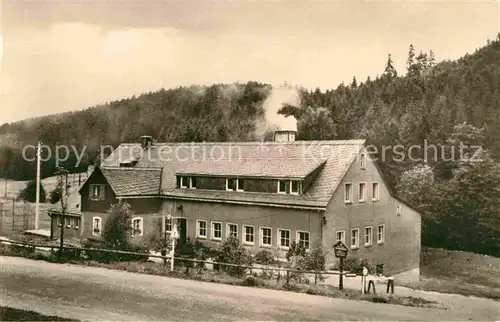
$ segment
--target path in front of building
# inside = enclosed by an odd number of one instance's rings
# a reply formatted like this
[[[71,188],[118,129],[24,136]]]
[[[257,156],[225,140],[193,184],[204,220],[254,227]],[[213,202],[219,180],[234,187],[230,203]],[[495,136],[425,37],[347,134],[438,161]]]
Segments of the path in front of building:
[[[467,320],[471,318],[478,320],[495,320],[480,309],[475,312],[475,303],[471,303],[471,311],[420,308],[338,299],[295,293],[254,288],[233,286],[193,281],[66,264],[56,264],[13,257],[2,257],[0,259],[0,285],[2,305],[31,310],[44,314],[87,320],[211,320],[423,320],[434,321]]]

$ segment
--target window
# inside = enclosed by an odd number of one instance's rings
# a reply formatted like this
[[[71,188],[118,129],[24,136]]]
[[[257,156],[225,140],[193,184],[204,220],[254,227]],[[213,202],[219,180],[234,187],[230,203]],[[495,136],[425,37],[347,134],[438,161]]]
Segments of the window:
[[[56,216],[56,222],[58,227],[61,227],[62,223],[62,216]]]
[[[207,222],[203,220],[197,220],[197,237],[200,238],[207,238]]]
[[[243,243],[246,244],[254,244],[254,227],[252,226],[245,225],[243,226],[244,234]]]
[[[90,193],[89,195],[91,200],[104,200],[104,185],[92,184],[90,186],[89,184]]]
[[[232,236],[236,238],[238,238],[238,225],[234,224],[227,224],[227,237]]]
[[[237,182],[237,191],[244,191],[244,180],[242,179],[237,179],[236,184]]]
[[[386,242],[385,241],[385,226],[383,225],[378,225],[377,230],[377,242],[378,244]]]
[[[66,228],[71,228],[73,220],[74,219],[68,216],[65,219]]]
[[[345,231],[341,230],[343,231],[337,231],[336,236],[337,242],[342,241],[340,242],[345,243]]]
[[[290,181],[290,194],[299,194],[300,192],[300,181],[299,181],[294,180]]]
[[[81,220],[81,218],[75,218],[75,224],[74,228],[77,229],[79,229]]]
[[[190,177],[190,186],[188,186],[192,189],[196,189],[196,177]]]
[[[359,229],[352,229],[351,232],[351,248],[358,248],[359,246]]]
[[[372,201],[375,201],[379,200],[379,186],[377,182],[373,182],[372,185]]]
[[[181,176],[179,182],[180,188],[185,188],[196,189],[196,177],[189,177]]]
[[[366,198],[366,192],[365,194],[366,187],[366,183],[359,183],[358,200],[360,202],[364,202]]]
[[[231,191],[236,191],[237,189],[237,180],[232,178],[228,178],[227,180],[226,178],[226,190]]]
[[[361,169],[365,169],[366,165],[366,157],[364,153],[363,152],[360,156],[360,167]]]
[[[278,193],[287,194],[301,194],[302,184],[302,182],[298,180],[278,180]]]
[[[143,234],[143,219],[140,217],[136,217],[132,219],[132,236],[142,236]]]
[[[282,248],[289,248],[290,246],[290,234],[291,236],[290,230],[278,229],[279,243],[278,245]]]
[[[172,232],[172,219],[165,218],[165,232],[170,233]]]
[[[92,234],[95,236],[100,236],[102,228],[102,219],[99,217],[93,217],[93,227]]]
[[[346,183],[345,186],[345,203],[352,203],[352,183]]]
[[[372,244],[373,235],[372,234],[372,227],[365,227],[364,232],[364,245],[367,246],[371,246]]]
[[[310,245],[310,239],[309,232],[299,231],[298,230],[297,235],[298,244],[303,246],[306,250],[309,249]]]
[[[286,193],[287,191],[287,182],[282,180],[279,180],[278,183],[278,193]]]
[[[180,179],[180,187],[183,188],[188,188],[189,181],[188,177],[185,177],[181,176]]]
[[[261,246],[271,246],[272,244],[272,232],[271,228],[263,227],[262,226],[260,230],[261,242]]]
[[[222,238],[222,226],[221,222],[212,222],[212,239],[217,240],[221,240]]]

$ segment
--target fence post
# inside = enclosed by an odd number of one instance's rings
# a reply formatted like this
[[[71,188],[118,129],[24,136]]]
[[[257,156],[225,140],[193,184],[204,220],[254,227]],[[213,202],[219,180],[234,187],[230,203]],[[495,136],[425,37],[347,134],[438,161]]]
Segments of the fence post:
[[[4,202],[0,201],[0,234],[4,233],[3,232],[3,226],[4,212],[4,208],[3,203]]]
[[[15,199],[12,199],[13,204],[12,213],[12,232],[10,233],[14,233],[15,231]]]
[[[28,229],[27,220],[26,221],[27,217],[27,212],[26,210],[27,202],[24,202],[23,207],[24,205],[23,210],[23,230],[27,230]]]

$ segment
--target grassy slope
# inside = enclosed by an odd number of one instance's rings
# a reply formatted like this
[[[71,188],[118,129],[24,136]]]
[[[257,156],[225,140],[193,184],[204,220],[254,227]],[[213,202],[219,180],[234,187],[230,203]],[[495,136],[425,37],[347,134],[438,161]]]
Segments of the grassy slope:
[[[17,197],[20,191],[26,187],[28,181],[21,181],[7,180],[7,198],[4,197],[5,193],[5,183],[3,179],[0,182],[0,203],[3,202],[3,210],[0,235],[5,234],[12,234],[12,212],[13,204],[12,199]],[[39,229],[50,229],[50,218],[47,213],[48,209],[55,206],[48,202],[51,193],[55,188],[57,184],[57,177],[55,176],[43,179],[42,183],[46,192],[47,202],[40,204],[40,216]],[[17,201],[16,199],[14,212],[15,218],[15,229],[20,232],[25,227],[23,223],[24,219],[25,206],[23,201]],[[72,184],[71,195],[77,194],[78,176],[74,176],[70,175],[68,179],[70,184]],[[28,203],[30,216],[29,217],[29,226],[31,229],[34,225],[35,203]],[[78,201],[72,197],[69,202],[78,203]],[[82,178],[82,182],[87,178],[83,174]]]
[[[407,285],[414,288],[431,291],[469,295],[496,299],[500,299],[500,258],[473,253],[430,248],[423,248],[421,258],[421,281],[415,284]]]

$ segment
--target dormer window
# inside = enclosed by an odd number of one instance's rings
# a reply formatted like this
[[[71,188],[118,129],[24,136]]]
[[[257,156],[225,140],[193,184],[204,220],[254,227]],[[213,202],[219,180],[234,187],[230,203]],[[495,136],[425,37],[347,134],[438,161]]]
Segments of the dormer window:
[[[188,188],[189,182],[189,178],[187,177],[180,177],[180,187],[183,188]]]
[[[89,187],[89,195],[90,199],[96,201],[100,200],[104,200],[104,185],[100,184],[90,184]]]
[[[189,177],[181,176],[179,186],[180,184],[180,188],[185,188],[196,189],[196,177]]]
[[[290,180],[290,194],[300,194],[301,182],[296,180],[292,180],[291,182]]]
[[[278,193],[286,194],[287,192],[287,181],[281,180],[279,180],[278,183]]]
[[[301,194],[302,185],[301,181],[297,180],[279,180],[278,183],[278,190],[277,192],[281,194]]]
[[[236,178],[227,178],[226,181],[226,190],[229,191],[244,191],[244,179]]]

